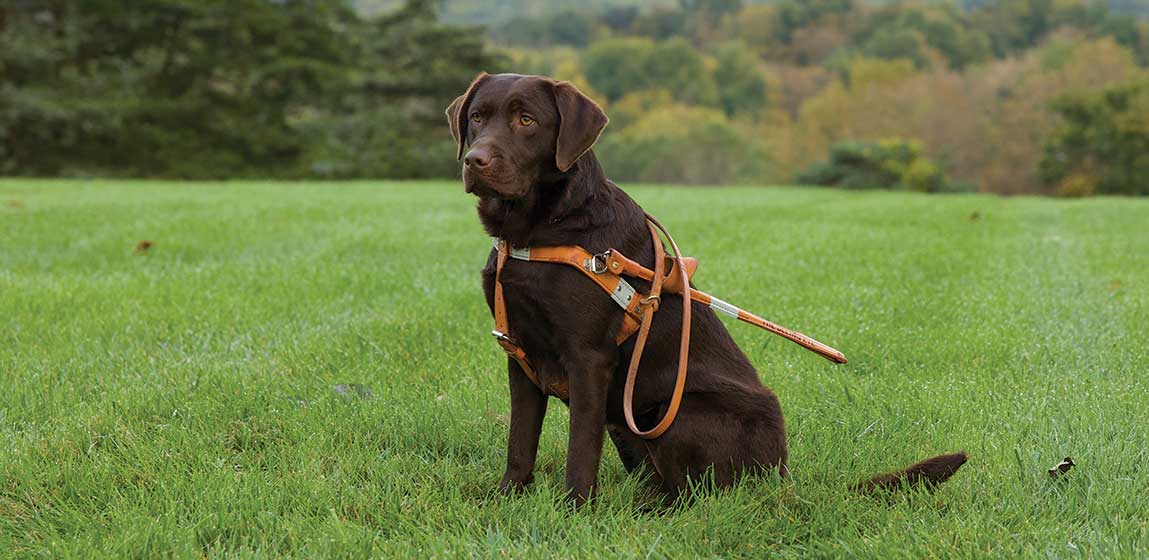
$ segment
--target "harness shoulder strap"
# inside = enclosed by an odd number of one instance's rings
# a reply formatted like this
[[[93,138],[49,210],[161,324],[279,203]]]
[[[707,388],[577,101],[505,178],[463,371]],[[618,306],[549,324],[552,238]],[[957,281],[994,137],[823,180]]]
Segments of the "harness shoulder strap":
[[[618,274],[608,274],[606,256],[614,251],[598,255],[593,254],[579,246],[554,246],[552,247],[526,248],[521,249],[509,248],[509,257],[517,260],[563,264],[573,267],[590,279],[610,296],[625,312],[622,326],[614,341],[619,345],[632,336],[639,328],[640,313],[638,309],[640,300],[637,290],[628,282]],[[497,243],[506,243],[501,240]]]

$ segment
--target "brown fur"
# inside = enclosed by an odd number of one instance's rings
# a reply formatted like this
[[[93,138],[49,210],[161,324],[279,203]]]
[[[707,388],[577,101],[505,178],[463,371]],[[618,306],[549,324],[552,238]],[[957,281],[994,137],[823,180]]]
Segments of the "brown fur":
[[[967,455],[963,452],[938,456],[917,463],[903,470],[878,476],[856,485],[855,489],[862,492],[871,492],[878,489],[894,490],[906,485],[915,485],[920,483],[930,487],[946,481],[968,460]]]
[[[782,411],[777,397],[760,382],[757,372],[710,308],[694,302],[688,375],[683,403],[673,427],[657,439],[644,441],[627,430],[622,413],[623,385],[634,338],[617,347],[613,339],[621,324],[623,313],[600,289],[570,267],[512,260],[505,265],[502,276],[511,335],[525,350],[543,384],[565,379],[570,387],[570,423],[566,476],[567,494],[580,503],[594,494],[604,434],[608,434],[628,472],[644,466],[667,497],[673,498],[687,488],[689,480],[710,471],[717,486],[729,485],[745,473],[774,469],[786,474],[788,451]],[[507,240],[515,247],[578,245],[597,253],[613,247],[647,267],[653,266],[653,247],[641,207],[606,177],[591,148],[608,121],[600,108],[569,84],[535,76],[481,74],[447,110],[451,131],[459,145],[465,189],[478,197],[478,217],[489,235]],[[662,300],[638,374],[634,408],[640,429],[649,429],[664,413],[675,379],[682,301],[676,297]],[[524,375],[515,361],[508,358],[511,416],[506,470],[499,488],[511,491],[532,481],[539,436],[549,399]],[[482,276],[488,306],[493,305],[495,254],[492,250]],[[631,279],[640,292],[649,286]],[[927,473],[907,480],[931,479]]]

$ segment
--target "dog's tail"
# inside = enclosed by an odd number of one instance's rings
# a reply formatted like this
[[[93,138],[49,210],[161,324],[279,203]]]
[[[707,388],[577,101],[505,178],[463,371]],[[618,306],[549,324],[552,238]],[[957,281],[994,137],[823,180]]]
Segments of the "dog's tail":
[[[914,464],[903,470],[885,474],[870,479],[853,486],[856,491],[867,493],[880,489],[895,490],[904,486],[912,486],[920,483],[930,487],[944,482],[957,472],[961,466],[967,462],[967,456],[965,452],[937,456]]]

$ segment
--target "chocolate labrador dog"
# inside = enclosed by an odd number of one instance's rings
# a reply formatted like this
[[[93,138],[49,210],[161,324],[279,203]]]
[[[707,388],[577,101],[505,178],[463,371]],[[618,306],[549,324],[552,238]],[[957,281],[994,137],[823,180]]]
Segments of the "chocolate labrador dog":
[[[628,473],[645,466],[667,497],[674,498],[688,487],[688,481],[710,471],[717,486],[729,485],[741,475],[772,468],[786,474],[788,451],[782,411],[777,397],[760,382],[758,375],[711,308],[694,302],[686,388],[680,410],[671,428],[655,440],[640,439],[627,428],[623,416],[623,385],[635,337],[619,345],[614,341],[623,321],[623,312],[601,289],[570,266],[508,260],[501,275],[510,334],[526,352],[542,385],[563,382],[569,387],[569,435],[565,484],[569,497],[580,504],[595,492],[604,434],[608,433]],[[651,269],[655,252],[643,209],[606,177],[591,148],[609,121],[600,107],[569,83],[536,76],[483,73],[447,109],[451,131],[457,143],[466,191],[478,197],[478,215],[487,233],[517,248],[578,245],[595,254],[614,248]],[[634,394],[634,411],[639,430],[651,427],[665,412],[676,378],[682,301],[668,296],[655,315]],[[521,488],[532,481],[538,442],[549,399],[524,373],[516,360],[508,359],[511,413],[506,470],[499,487],[505,491]],[[964,453],[937,457],[862,484],[865,488],[946,480],[965,460]],[[493,310],[496,251],[492,251],[482,274],[487,303]],[[641,293],[650,284],[627,278]]]

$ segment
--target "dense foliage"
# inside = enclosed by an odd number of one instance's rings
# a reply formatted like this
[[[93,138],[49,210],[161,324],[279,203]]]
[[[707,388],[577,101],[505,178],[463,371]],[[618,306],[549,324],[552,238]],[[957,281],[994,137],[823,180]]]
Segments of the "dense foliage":
[[[803,184],[833,186],[851,189],[894,189],[933,193],[966,190],[966,186],[946,180],[938,166],[924,155],[920,143],[896,139],[890,139],[877,142],[845,142],[833,145],[830,149],[829,161],[816,164],[798,175],[794,180]]]
[[[1129,14],[1146,15],[1148,3],[1132,1],[1106,4],[1081,0],[1010,0],[956,3],[909,1],[870,3],[853,0],[785,0],[769,3],[715,0],[661,2],[642,8],[624,2],[595,12],[543,11],[492,27],[492,38],[513,53],[516,68],[573,80],[605,105],[613,120],[599,148],[613,177],[633,181],[777,183],[793,180],[936,191],[977,189],[1003,193],[1070,194],[1045,155],[1068,116],[1058,100],[1149,77],[1149,21]],[[1128,134],[1113,136],[1118,148],[1089,152],[1088,158],[1123,170],[1140,146]],[[886,151],[889,138],[896,138],[915,179],[907,183],[902,171],[875,175],[871,172],[900,157],[871,153]],[[1126,110],[1130,120],[1149,118],[1149,111],[1137,104]],[[578,37],[546,31],[577,19],[565,30],[578,29]],[[705,173],[682,163],[688,160],[702,159]],[[1109,186],[1088,192],[1138,192]],[[683,159],[671,162],[667,153],[683,153]],[[451,1],[448,6],[483,3]],[[725,119],[706,111],[720,109]]]
[[[694,184],[719,184],[742,181],[759,176],[764,172],[765,164],[759,158],[761,151],[743,139],[736,128],[720,110],[682,105],[663,105],[643,114],[635,123],[606,138],[599,149],[606,167],[614,177],[651,182],[670,181]]]
[[[453,171],[449,136],[441,127],[441,111],[479,69],[499,66],[476,32],[438,24],[430,1],[413,0],[381,17],[365,19],[340,0],[238,0],[220,1],[160,0],[107,1],[82,5],[15,0],[0,6],[0,173],[35,175],[104,175],[186,177],[299,176],[443,176]]]
[[[1082,196],[1096,193],[1149,195],[1149,81],[1112,88],[1099,93],[1093,93],[1061,99],[1053,106],[1064,119],[1064,124],[1050,137],[1041,164],[1042,177],[1048,184],[1056,186],[1058,193],[1067,196]]]
[[[1103,90],[1124,91],[1149,80],[1149,0],[965,0],[961,2],[832,0],[591,0],[575,4],[522,0],[109,0],[83,4],[12,0],[0,6],[0,174],[195,177],[445,177],[458,173],[441,110],[479,70],[546,74],[571,81],[606,107],[612,121],[597,149],[612,177],[624,181],[777,183],[805,179],[855,148],[900,138],[944,178],[934,191],[957,187],[1004,193],[1083,194],[1144,192],[1133,179],[1140,171],[1141,138],[1126,125],[1149,119],[1145,103],[1109,104]]]

